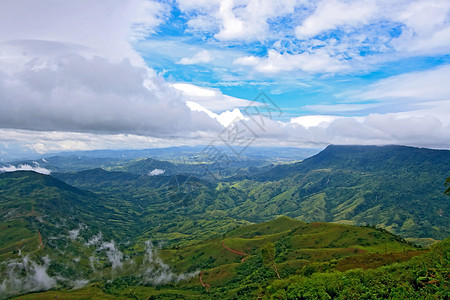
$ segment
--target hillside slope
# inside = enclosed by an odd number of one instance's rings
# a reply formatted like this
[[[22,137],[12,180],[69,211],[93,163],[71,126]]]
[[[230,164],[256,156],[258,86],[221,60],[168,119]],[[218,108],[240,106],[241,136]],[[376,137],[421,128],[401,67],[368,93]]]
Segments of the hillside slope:
[[[432,237],[440,239],[448,237],[450,233],[450,224],[448,214],[450,210],[450,201],[443,193],[445,180],[450,174],[450,151],[424,149],[401,146],[329,146],[322,152],[300,163],[277,166],[266,172],[259,173],[247,180],[238,182],[234,185],[242,188],[259,201],[259,217],[277,214],[286,214],[307,222],[318,221],[339,222],[351,224],[377,224],[405,237]],[[251,216],[250,207],[244,214]]]
[[[307,222],[336,222],[359,225],[379,225],[404,237],[444,239],[450,234],[450,220],[448,216],[450,209],[450,202],[443,192],[445,179],[450,176],[450,151],[425,149],[401,146],[329,146],[324,151],[299,163],[279,165],[252,170],[251,174],[237,173],[233,176],[218,182],[197,179],[195,175],[172,175],[164,174],[156,176],[136,175],[124,172],[109,172],[98,169],[69,174],[54,174],[59,178],[75,186],[92,191],[109,198],[126,199],[144,208],[149,215],[156,215],[164,220],[168,211],[188,218],[205,219],[212,215],[253,222],[261,222],[269,220],[279,215],[286,215]]]
[[[118,299],[136,298],[141,299],[254,299],[274,290],[269,288],[277,277],[276,269],[283,281],[294,276],[302,276],[306,278],[315,273],[334,271],[343,271],[356,268],[368,270],[395,263],[407,261],[413,257],[424,254],[423,250],[418,250],[398,237],[380,229],[325,223],[313,223],[309,224],[285,217],[281,217],[268,222],[239,227],[229,232],[222,237],[203,241],[197,244],[181,247],[175,246],[151,253],[165,271],[163,273],[155,266],[144,272],[145,276],[154,280],[171,277],[173,282],[145,284],[138,270],[122,274],[118,274],[113,278],[95,282],[79,290],[52,291],[27,296],[23,299],[52,297],[80,299],[86,295],[95,295],[100,298],[114,297]],[[268,263],[264,258],[262,249],[273,247],[274,251],[273,259]],[[137,252],[136,261],[138,265],[142,259]]]

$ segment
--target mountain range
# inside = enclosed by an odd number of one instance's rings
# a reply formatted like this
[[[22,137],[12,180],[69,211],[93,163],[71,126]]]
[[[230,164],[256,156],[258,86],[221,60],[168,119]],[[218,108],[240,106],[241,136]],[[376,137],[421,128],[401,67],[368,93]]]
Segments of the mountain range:
[[[27,171],[5,172],[0,174],[0,272],[7,275],[0,279],[0,292],[10,295],[61,287],[72,288],[106,280],[98,293],[125,297],[117,286],[124,279],[127,286],[155,286],[178,282],[193,295],[200,295],[212,285],[217,287],[210,296],[217,295],[226,290],[230,297],[241,290],[237,286],[247,286],[249,295],[256,293],[248,284],[258,284],[255,276],[260,276],[264,282],[275,276],[290,276],[311,265],[334,261],[345,271],[350,262],[361,265],[360,259],[344,261],[360,255],[393,252],[400,262],[421,254],[413,243],[426,245],[449,237],[449,199],[444,193],[446,180],[450,175],[450,151],[397,146],[332,146],[301,162],[287,163],[263,162],[235,163],[227,171],[211,169],[208,161],[190,162],[162,161],[153,158],[122,160],[90,157],[95,167],[79,170],[88,160],[79,165],[71,156],[57,158],[58,166],[52,165],[56,160],[45,158],[46,168],[59,171],[48,175]],[[260,256],[272,243],[277,269],[263,263]],[[387,255],[380,256],[381,265],[373,265],[362,258],[363,262],[374,267],[393,262]],[[44,283],[35,278],[36,272],[44,272],[48,278]],[[97,162],[109,160],[107,167],[99,168]],[[212,171],[214,176],[206,176],[204,169]],[[244,265],[252,271],[244,276]],[[20,280],[30,285],[19,285]]]

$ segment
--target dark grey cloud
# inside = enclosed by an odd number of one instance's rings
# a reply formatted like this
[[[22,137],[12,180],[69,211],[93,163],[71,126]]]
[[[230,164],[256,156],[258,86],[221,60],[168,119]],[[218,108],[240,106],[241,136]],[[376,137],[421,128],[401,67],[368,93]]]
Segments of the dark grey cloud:
[[[134,66],[126,59],[115,63],[102,57],[86,55],[85,47],[62,43],[27,40],[0,43],[0,53],[5,57],[10,57],[10,60],[0,59],[0,102],[2,109],[0,115],[0,127],[31,130],[109,133],[128,133],[152,136],[173,136],[188,135],[198,131],[219,131],[223,126],[203,112],[192,112],[186,105],[180,93],[147,68]]]

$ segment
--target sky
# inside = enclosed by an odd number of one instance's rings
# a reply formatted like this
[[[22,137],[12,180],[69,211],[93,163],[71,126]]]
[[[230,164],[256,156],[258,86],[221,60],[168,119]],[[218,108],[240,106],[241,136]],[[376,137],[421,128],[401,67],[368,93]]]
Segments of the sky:
[[[422,147],[450,149],[450,0],[318,0],[288,0],[274,1],[252,0],[180,0],[176,1],[110,0],[100,1],[78,0],[2,0],[0,4],[0,161],[14,157],[71,150],[112,149],[135,149],[185,145],[225,144],[234,149],[250,146],[324,147],[329,144],[351,144],[374,145],[398,144]]]

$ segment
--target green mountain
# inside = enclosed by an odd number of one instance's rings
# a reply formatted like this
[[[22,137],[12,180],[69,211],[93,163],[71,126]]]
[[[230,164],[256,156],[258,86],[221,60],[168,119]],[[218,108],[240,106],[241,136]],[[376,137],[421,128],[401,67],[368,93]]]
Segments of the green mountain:
[[[66,247],[70,241],[69,236],[71,230],[77,230],[80,226],[85,227],[83,233],[86,237],[94,235],[101,231],[106,238],[122,238],[135,232],[133,225],[136,221],[131,214],[127,213],[129,209],[127,203],[103,198],[93,193],[73,187],[51,176],[40,174],[30,171],[19,171],[0,174],[0,226],[7,229],[9,233],[5,233],[0,240],[0,257],[5,258],[11,255],[10,249],[18,250],[23,248],[32,249],[39,243],[42,248],[47,247],[60,250]]]
[[[144,208],[148,214],[166,219],[165,214],[169,211],[181,216],[205,219],[212,215],[253,222],[263,222],[279,215],[286,215],[303,221],[312,222],[318,221],[360,225],[379,225],[393,232],[409,238],[426,238],[443,239],[450,234],[450,222],[446,213],[450,208],[450,202],[443,193],[445,179],[450,176],[450,151],[424,149],[400,146],[329,146],[324,151],[299,163],[278,165],[274,167],[253,168],[250,173],[235,172],[234,175],[217,182],[196,179],[202,174],[178,175],[137,176],[126,172],[109,172],[99,169],[67,174],[53,174],[70,184],[110,198],[126,199]]]
[[[319,153],[299,163],[283,165],[277,166],[268,171],[254,177],[262,181],[282,179],[296,174],[309,172],[314,170],[327,169],[337,170],[342,169],[363,172],[386,172],[390,174],[403,171],[410,172],[426,172],[430,173],[438,171],[441,175],[449,172],[450,150],[437,150],[404,146],[351,146],[331,145]]]
[[[405,237],[431,237],[441,239],[449,236],[450,223],[446,213],[450,208],[450,202],[443,193],[444,181],[450,174],[450,150],[434,150],[400,146],[329,146],[322,152],[302,162],[289,165],[280,165],[235,184],[254,196],[260,204],[259,209],[259,216],[268,216],[276,214],[285,214],[308,222],[315,221],[337,222],[362,225],[367,224],[379,225]]]
[[[291,298],[314,292],[309,289],[298,291],[295,284],[299,282],[319,286],[326,273],[332,271],[331,279],[341,283],[336,290],[351,295],[344,277],[355,268],[375,269],[347,275],[355,280],[362,280],[391,271],[406,276],[419,285],[409,287],[405,295],[417,295],[421,283],[435,290],[422,289],[427,295],[441,291],[442,282],[437,283],[427,274],[448,279],[441,271],[448,261],[448,241],[434,248],[436,257],[447,257],[439,268],[432,259],[427,266],[433,270],[422,274],[412,256],[428,257],[402,238],[443,239],[449,236],[449,198],[444,194],[446,178],[450,177],[450,151],[435,150],[398,146],[373,147],[369,146],[330,146],[320,153],[299,163],[231,168],[215,180],[207,180],[198,165],[186,163],[187,173],[183,165],[149,159],[118,162],[107,170],[98,168],[68,173],[54,173],[50,176],[27,171],[0,173],[0,297],[52,289],[59,291],[32,295],[43,299],[54,296],[80,298],[87,294],[105,298],[236,298],[279,297],[295,290]],[[166,167],[168,172],[150,177],[149,171]],[[399,288],[396,284],[384,296]],[[360,288],[373,292],[367,284]],[[68,291],[79,286],[86,286],[80,290]],[[336,293],[325,288],[328,296]],[[287,281],[277,282],[278,275]],[[392,263],[400,263],[405,265],[386,266]]]

